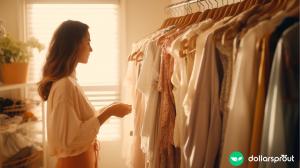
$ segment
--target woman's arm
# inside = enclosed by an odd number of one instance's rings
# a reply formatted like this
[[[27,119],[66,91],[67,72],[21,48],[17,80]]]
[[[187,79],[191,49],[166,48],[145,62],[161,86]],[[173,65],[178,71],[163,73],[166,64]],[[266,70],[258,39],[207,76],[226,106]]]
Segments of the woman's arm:
[[[132,109],[131,105],[126,104],[122,103],[113,103],[104,109],[102,113],[97,117],[100,124],[100,126],[110,117],[112,116],[121,117],[121,118],[130,113]]]

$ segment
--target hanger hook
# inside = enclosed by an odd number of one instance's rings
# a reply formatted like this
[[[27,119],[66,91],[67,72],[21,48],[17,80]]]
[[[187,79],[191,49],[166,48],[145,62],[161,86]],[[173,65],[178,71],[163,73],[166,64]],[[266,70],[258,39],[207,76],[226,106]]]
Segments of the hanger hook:
[[[205,7],[201,2],[201,0],[197,0],[197,4],[199,8],[200,11],[203,9],[204,11]],[[201,5],[201,6],[200,7],[200,5]],[[203,7],[204,8],[202,8],[202,7]]]
[[[175,12],[173,13],[175,13],[175,17],[180,16],[180,8],[175,8]]]
[[[192,6],[191,8],[191,4],[192,3],[188,2],[188,6],[190,10],[190,13],[193,13]]]
[[[207,8],[210,9],[210,3],[208,3],[208,0],[205,0],[206,5],[207,3]]]
[[[186,4],[185,5],[186,9],[186,13],[189,14],[189,0],[186,0],[185,2]]]
[[[203,12],[206,8],[205,5],[202,4],[202,0],[199,0],[199,2],[203,8]]]
[[[208,9],[209,9],[209,5],[207,1],[208,0],[204,0],[204,1],[206,4]]]
[[[170,8],[166,8],[165,13],[167,17],[172,17],[172,9]]]
[[[208,1],[211,6],[211,9],[213,9],[213,5],[211,1],[210,0]]]
[[[216,0],[215,1],[217,4],[217,9],[219,6],[218,1]]]
[[[171,8],[169,10],[170,17],[174,16],[173,15],[173,12]]]
[[[181,8],[180,10],[180,7],[176,7],[178,8],[175,8],[175,15],[176,17],[179,16]]]
[[[186,0],[184,6],[183,6],[186,13],[187,14],[188,14],[187,1],[188,0]]]
[[[200,12],[201,10],[199,3],[199,0],[197,0],[196,3],[199,10]]]

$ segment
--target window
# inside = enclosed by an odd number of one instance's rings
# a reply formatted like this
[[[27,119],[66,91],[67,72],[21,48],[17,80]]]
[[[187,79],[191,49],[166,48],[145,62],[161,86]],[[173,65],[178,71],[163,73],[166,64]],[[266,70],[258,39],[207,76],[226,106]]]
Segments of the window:
[[[56,3],[57,1],[33,1],[28,0],[26,4],[26,37],[34,36],[36,38],[45,45],[45,50],[41,53],[36,53],[30,65],[29,80],[32,81],[39,81],[41,74],[41,69],[44,62],[49,42],[56,28],[65,20],[77,20],[89,25],[89,30],[91,37],[91,44],[93,51],[90,56],[89,63],[85,65],[79,64],[77,68],[77,77],[80,84],[86,92],[86,94],[97,110],[104,106],[118,100],[120,96],[119,85],[119,28],[118,24],[119,18],[119,7],[117,2],[112,0],[110,2],[100,3],[101,1],[83,1],[72,3],[68,0],[65,4],[60,1]],[[120,138],[121,130],[121,121],[117,118],[112,118],[101,127],[100,134],[100,140],[116,140]]]

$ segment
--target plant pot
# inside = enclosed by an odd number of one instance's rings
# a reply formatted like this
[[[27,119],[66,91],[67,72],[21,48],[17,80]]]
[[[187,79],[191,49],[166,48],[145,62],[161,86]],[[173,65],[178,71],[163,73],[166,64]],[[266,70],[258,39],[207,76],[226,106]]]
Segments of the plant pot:
[[[27,79],[28,65],[28,63],[12,63],[10,64],[2,64],[1,66],[1,70],[2,82],[5,84],[13,84],[26,83]]]

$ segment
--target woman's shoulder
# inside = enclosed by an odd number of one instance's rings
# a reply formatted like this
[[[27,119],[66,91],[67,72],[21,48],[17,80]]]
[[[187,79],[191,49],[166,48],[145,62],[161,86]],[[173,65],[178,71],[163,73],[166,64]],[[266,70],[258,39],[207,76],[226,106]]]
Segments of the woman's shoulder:
[[[52,86],[51,90],[61,92],[68,92],[76,90],[76,81],[70,77],[64,77],[54,82]]]

